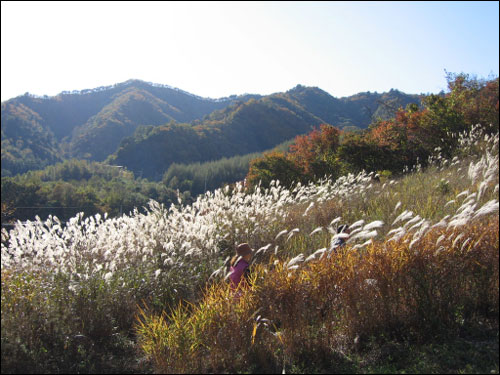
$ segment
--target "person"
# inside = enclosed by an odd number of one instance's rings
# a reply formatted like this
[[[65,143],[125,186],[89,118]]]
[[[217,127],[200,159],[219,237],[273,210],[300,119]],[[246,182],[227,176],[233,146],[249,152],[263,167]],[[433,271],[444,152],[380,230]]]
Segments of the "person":
[[[333,242],[330,250],[332,251],[332,250],[336,253],[338,249],[344,246],[345,246],[347,238],[349,237],[350,231],[349,226],[345,224],[341,225],[337,228],[337,234],[345,234],[344,236],[340,236],[336,238],[334,242]]]
[[[253,254],[253,250],[248,243],[242,243],[236,247],[236,255],[231,259],[230,268],[230,274],[229,276],[231,284],[231,288],[235,291],[244,279],[248,283],[248,278],[250,271],[249,267]]]

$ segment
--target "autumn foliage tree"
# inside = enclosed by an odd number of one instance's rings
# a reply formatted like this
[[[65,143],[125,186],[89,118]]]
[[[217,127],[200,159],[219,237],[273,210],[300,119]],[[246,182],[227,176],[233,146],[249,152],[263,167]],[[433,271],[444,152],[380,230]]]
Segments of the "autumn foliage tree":
[[[364,163],[370,170],[387,169],[394,171],[400,170],[402,166],[411,166],[418,162],[425,164],[427,158],[438,146],[445,157],[450,157],[457,145],[457,138],[451,135],[465,131],[474,125],[479,123],[486,127],[490,126],[489,131],[498,131],[498,79],[487,81],[478,79],[462,73],[457,75],[447,74],[448,86],[450,92],[446,95],[428,95],[422,99],[423,109],[412,103],[404,109],[400,108],[393,119],[373,124],[365,134],[362,142],[355,144],[350,143],[350,153],[358,154],[361,149],[365,150],[368,145],[376,145],[378,150],[373,149],[371,154],[363,160],[355,160],[355,164]],[[375,154],[384,154],[383,149],[391,155],[391,164],[386,166],[384,157],[380,158],[380,167],[375,169],[369,158]]]
[[[445,157],[451,157],[458,143],[456,134],[462,132],[479,123],[486,127],[487,132],[498,132],[499,114],[499,79],[479,80],[464,73],[458,74],[447,73],[448,94],[430,94],[422,98],[421,105],[411,104],[399,108],[392,119],[375,121],[366,130],[359,132],[342,132],[335,127],[324,124],[308,134],[296,137],[287,154],[279,153],[270,154],[252,163],[247,179],[251,185],[261,180],[264,186],[274,179],[278,179],[289,186],[293,181],[309,182],[328,175],[335,179],[341,174],[351,172],[388,170],[394,173],[400,173],[407,167],[412,167],[417,164],[425,165],[429,157],[438,148]]]
[[[296,181],[301,179],[301,170],[294,162],[287,158],[283,152],[272,151],[274,152],[265,153],[262,157],[254,159],[250,162],[250,166],[246,181],[247,186],[254,187],[260,183],[263,187],[268,187],[272,180],[278,180],[286,186],[290,186]]]
[[[342,142],[338,149],[338,158],[342,164],[342,169],[343,173],[358,173],[363,170],[368,171],[374,171],[388,169],[394,164],[393,152],[388,145],[381,145],[376,140],[371,137],[369,132],[353,132],[344,134]]]
[[[297,181],[305,182],[318,179],[328,175],[334,178],[338,177],[340,173],[340,165],[336,152],[339,145],[339,140],[340,130],[330,125],[322,124],[319,129],[315,129],[308,134],[296,137],[287,154],[280,152],[271,152],[251,162],[249,172],[247,176],[247,182],[250,186],[254,186],[261,181],[262,186],[268,186],[273,179],[278,179],[282,183],[288,186]]]
[[[340,129],[326,124],[321,124],[319,129],[315,129],[307,135],[297,136],[294,143],[290,147],[288,158],[296,164],[300,168],[307,179],[313,180],[324,177],[326,175],[331,175],[336,178],[338,174],[338,164],[336,156],[336,152],[339,144]]]
[[[456,74],[447,72],[448,87],[450,91],[448,97],[450,108],[463,116],[464,123],[468,125],[480,123],[484,125],[492,124],[498,132],[499,116],[499,79],[486,80],[477,78],[464,73]]]

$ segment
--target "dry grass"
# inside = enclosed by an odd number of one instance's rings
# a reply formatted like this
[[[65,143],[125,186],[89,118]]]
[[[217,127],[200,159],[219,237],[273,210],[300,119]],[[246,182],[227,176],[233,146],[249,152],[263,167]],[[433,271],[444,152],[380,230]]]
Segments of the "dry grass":
[[[2,372],[145,372],[153,370],[142,358],[147,354],[160,372],[282,372],[356,372],[350,361],[373,341],[395,340],[426,343],[434,334],[456,335],[488,322],[498,323],[498,135],[483,144],[478,152],[469,152],[454,161],[442,162],[395,180],[374,182],[366,173],[289,190],[275,186],[264,192],[244,192],[239,184],[234,191],[216,191],[191,205],[166,209],[152,203],[150,213],[112,220],[97,218],[80,223],[78,216],[62,229],[57,219],[20,225],[8,233],[2,232]],[[224,261],[242,241],[262,250],[254,258],[252,287],[235,303],[224,281]],[[329,248],[339,223],[358,224],[361,237],[349,243],[345,252],[320,255],[324,248]],[[395,220],[407,211],[404,219]]]
[[[440,333],[459,332],[463,327],[498,318],[498,218],[475,223],[464,230],[463,240],[445,239],[436,246],[436,241],[443,231],[438,228],[429,232],[410,250],[406,236],[399,241],[376,242],[361,253],[347,249],[341,254],[311,262],[307,266],[290,271],[284,262],[256,267],[252,286],[239,301],[234,301],[226,284],[211,285],[200,305],[178,308],[168,318],[151,316],[143,312],[139,330],[143,347],[155,360],[158,372],[194,372],[275,371],[295,363],[323,364],[323,368],[335,370],[335,364],[330,360],[340,353],[354,350],[371,338],[401,339],[424,342]]]

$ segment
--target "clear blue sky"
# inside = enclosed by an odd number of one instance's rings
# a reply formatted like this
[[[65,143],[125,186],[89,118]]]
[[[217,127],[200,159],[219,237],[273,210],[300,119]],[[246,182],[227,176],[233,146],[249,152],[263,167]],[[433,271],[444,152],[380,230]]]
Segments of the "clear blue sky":
[[[499,2],[466,2],[227,2],[1,2],[1,101],[29,92],[38,95],[55,95],[65,90],[80,90],[115,84],[133,78],[174,86],[200,96],[214,98],[245,93],[267,94],[287,90],[298,84],[318,87],[337,97],[347,96],[363,91],[386,91],[393,88],[409,93],[430,93],[446,89],[445,71],[475,74],[479,77],[498,76],[499,62]]]

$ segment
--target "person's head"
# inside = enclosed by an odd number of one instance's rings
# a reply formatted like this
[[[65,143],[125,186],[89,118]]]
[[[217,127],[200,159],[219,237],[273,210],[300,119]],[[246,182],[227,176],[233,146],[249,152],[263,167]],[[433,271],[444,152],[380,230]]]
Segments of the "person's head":
[[[349,234],[350,232],[349,226],[345,224],[338,226],[337,232],[338,234],[342,233]]]
[[[236,251],[237,255],[242,257],[245,261],[249,262],[251,259],[253,254],[253,250],[252,249],[249,245],[248,243],[242,243],[236,247]]]

